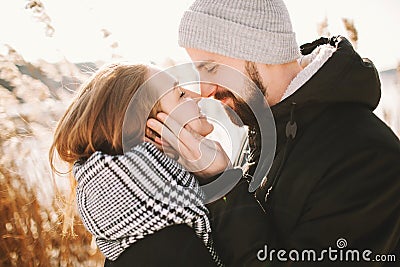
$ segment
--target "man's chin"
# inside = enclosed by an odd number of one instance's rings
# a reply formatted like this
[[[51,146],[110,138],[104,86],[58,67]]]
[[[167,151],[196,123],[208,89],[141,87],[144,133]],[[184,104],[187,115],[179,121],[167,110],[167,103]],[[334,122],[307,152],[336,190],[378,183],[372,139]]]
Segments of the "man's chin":
[[[230,106],[226,105],[224,105],[224,109],[225,111],[232,123],[240,127],[243,127],[245,125],[244,123],[235,110],[233,110]]]
[[[240,127],[246,126],[253,127],[258,125],[256,121],[255,117],[249,105],[243,100],[236,99],[231,92],[226,92],[223,94],[219,94],[215,95],[215,99],[219,100],[223,105],[226,112],[232,123]]]
[[[240,105],[240,103],[237,104],[239,105],[235,105],[236,109],[235,110],[231,108],[228,106],[224,106],[224,108],[228,116],[232,122],[234,124],[240,127],[247,126],[251,128],[257,127],[258,125],[257,121],[251,109],[246,105]]]

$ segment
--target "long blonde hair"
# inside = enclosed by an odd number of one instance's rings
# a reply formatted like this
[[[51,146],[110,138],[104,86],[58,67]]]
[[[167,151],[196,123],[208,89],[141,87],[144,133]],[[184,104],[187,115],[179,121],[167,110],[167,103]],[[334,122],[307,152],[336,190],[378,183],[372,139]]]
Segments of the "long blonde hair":
[[[66,233],[69,228],[73,234],[74,200],[76,183],[71,171],[74,163],[79,160],[84,160],[90,157],[94,152],[99,151],[112,155],[123,154],[122,134],[125,114],[134,95],[147,79],[148,67],[141,64],[113,63],[104,66],[97,71],[81,86],[74,99],[58,123],[55,130],[53,142],[49,151],[49,159],[51,168],[54,173],[60,173],[55,166],[55,153],[63,161],[69,165],[69,174],[71,185],[70,203],[66,205],[63,232]],[[141,112],[145,110],[151,110],[149,117],[155,117],[160,106],[158,101],[153,108],[153,102],[146,98],[134,102],[134,111],[141,116],[136,116],[127,128],[131,137],[136,138],[139,133],[144,132],[146,121]],[[140,93],[141,98],[146,97],[146,94]]]

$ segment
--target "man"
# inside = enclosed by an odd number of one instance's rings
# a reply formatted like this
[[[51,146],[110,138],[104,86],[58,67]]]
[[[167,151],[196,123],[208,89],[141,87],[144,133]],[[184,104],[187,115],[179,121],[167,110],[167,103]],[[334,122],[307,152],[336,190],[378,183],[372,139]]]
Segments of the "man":
[[[301,59],[287,10],[282,0],[196,0],[183,17],[179,32],[179,42],[187,51],[198,68],[201,76],[207,75],[208,82],[201,85],[202,97],[215,97],[231,107],[252,130],[253,165],[262,164],[265,159],[258,158],[259,140],[259,128],[246,103],[251,102],[252,95],[245,92],[240,97],[213,82],[224,78],[221,70],[223,65],[233,67],[251,78],[261,90],[270,106],[275,120],[277,136],[276,154],[271,169],[256,192],[256,196],[266,214],[260,214],[258,206],[243,194],[246,183],[241,182],[224,198],[209,204],[214,241],[217,252],[227,266],[265,266],[267,261],[274,263],[295,262],[306,266],[323,262],[323,266],[348,264],[365,265],[370,258],[372,265],[381,266],[384,262],[374,261],[376,255],[394,254],[399,251],[400,225],[400,164],[400,142],[387,126],[372,113],[380,99],[380,84],[377,72],[372,63],[357,54],[346,39],[339,37],[329,39],[323,38],[301,47],[301,53],[306,56]],[[128,266],[133,263],[149,266],[165,265],[170,266],[204,266],[213,265],[211,258],[192,230],[182,225],[162,229],[130,246],[117,261],[106,266]],[[182,128],[183,134],[175,133],[180,142],[170,142],[171,146],[184,143],[196,155],[201,138],[190,135],[188,129]],[[359,261],[348,262],[353,258],[343,258],[347,249],[359,252]],[[152,119],[156,125],[148,125],[161,136],[163,126]],[[150,255],[152,251],[162,252],[156,257]],[[164,115],[158,118],[167,123]],[[254,168],[249,170],[248,177],[254,172]]]
[[[301,59],[287,9],[281,0],[256,0],[250,1],[228,0],[196,0],[183,16],[179,30],[179,44],[184,47],[193,61],[202,61],[197,65],[201,77],[207,73],[208,81],[212,81],[211,77],[220,78],[219,68],[224,65],[230,66],[249,76],[259,86],[271,108],[275,120],[277,136],[277,147],[273,165],[256,194],[257,199],[267,214],[265,224],[270,233],[265,243],[269,250],[286,250],[281,260],[301,261],[302,257],[288,256],[290,250],[297,250],[301,256],[304,250],[315,250],[317,255],[302,261],[307,266],[318,260],[325,262],[324,266],[331,264],[341,264],[335,256],[322,253],[329,248],[358,250],[363,266],[369,260],[379,267],[385,262],[374,261],[376,255],[394,254],[399,252],[400,226],[400,141],[387,126],[372,113],[380,100],[380,83],[377,71],[371,61],[361,58],[354,50],[349,42],[343,37],[323,38],[302,46],[300,51],[305,57]],[[242,99],[215,83],[209,82],[201,85],[202,97],[213,97],[220,100],[232,108],[250,128],[257,130],[257,121],[252,121],[245,104],[252,99]],[[216,203],[209,207],[215,219],[215,241],[223,259],[229,265],[241,264],[232,260],[232,255],[224,255],[224,244],[233,239],[230,235],[218,234],[218,229],[229,227],[234,219],[226,215],[236,207]],[[260,247],[262,260],[277,260],[276,254],[271,256]],[[373,252],[364,259],[360,256],[365,249]],[[224,202],[234,201],[234,194],[228,195]],[[180,137],[183,143],[193,142]],[[249,262],[257,263],[255,255]],[[264,160],[255,158],[256,165]],[[254,146],[257,150],[257,137]]]

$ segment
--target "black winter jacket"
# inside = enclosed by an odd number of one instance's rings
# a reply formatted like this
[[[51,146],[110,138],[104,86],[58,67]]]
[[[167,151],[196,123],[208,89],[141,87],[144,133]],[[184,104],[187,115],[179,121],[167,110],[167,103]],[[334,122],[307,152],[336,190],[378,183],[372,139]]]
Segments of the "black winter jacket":
[[[345,240],[346,246],[342,249],[357,249],[361,252],[367,249],[372,251],[371,260],[378,254],[397,254],[397,266],[400,266],[399,248],[400,232],[400,145],[399,140],[387,126],[372,113],[380,100],[380,83],[377,71],[369,60],[360,58],[346,38],[335,37],[331,39],[324,38],[302,46],[302,54],[307,54],[320,45],[328,43],[337,48],[336,52],[310,80],[291,96],[271,108],[275,119],[278,141],[275,160],[266,180],[256,194],[267,215],[268,224],[273,226],[276,236],[266,242],[270,249],[295,249],[300,250],[313,249],[320,251],[330,248],[339,249],[337,242]],[[352,262],[347,261],[345,265],[366,266],[383,266],[382,262]],[[288,122],[298,127],[294,137],[287,136],[286,127]],[[343,262],[332,262],[325,256],[323,266],[342,266]],[[294,264],[296,265],[312,266],[312,261]],[[272,190],[267,194],[272,184]]]

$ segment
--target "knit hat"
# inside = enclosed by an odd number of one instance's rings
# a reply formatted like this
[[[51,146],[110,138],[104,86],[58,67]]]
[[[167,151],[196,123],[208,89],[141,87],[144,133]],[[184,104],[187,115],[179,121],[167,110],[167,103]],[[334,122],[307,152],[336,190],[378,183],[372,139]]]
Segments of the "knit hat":
[[[299,49],[295,39],[295,34],[292,30],[292,27],[288,11],[282,0],[196,0],[184,14],[181,20],[179,31],[179,45],[184,47],[195,48],[231,57],[259,63],[272,64],[281,64],[293,61],[300,57]]]

